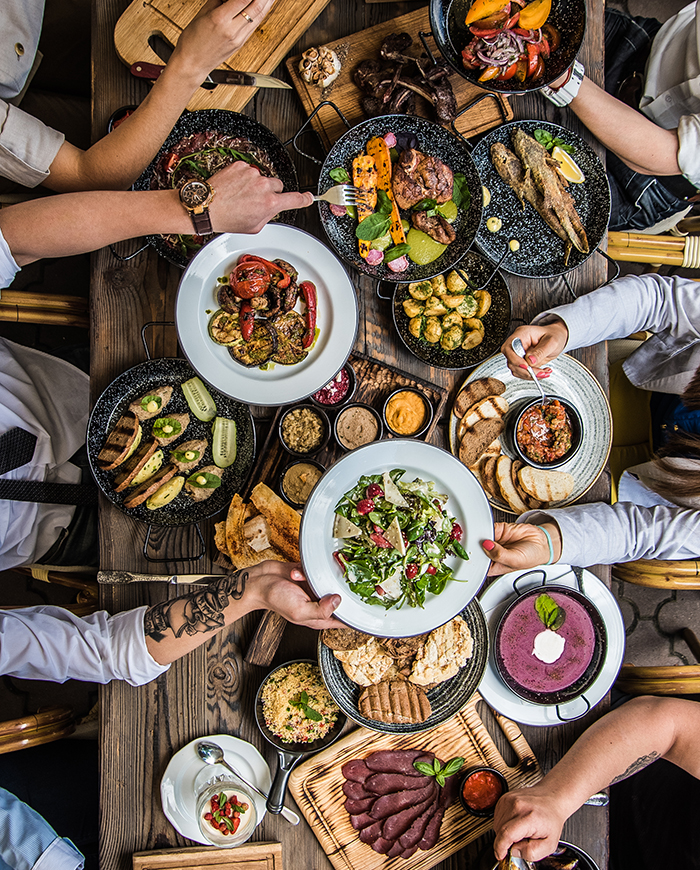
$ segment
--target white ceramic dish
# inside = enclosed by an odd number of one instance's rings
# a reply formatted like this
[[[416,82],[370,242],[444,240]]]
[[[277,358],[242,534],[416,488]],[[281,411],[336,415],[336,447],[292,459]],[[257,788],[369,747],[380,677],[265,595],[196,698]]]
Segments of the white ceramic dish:
[[[597,380],[589,370],[574,358],[566,354],[562,354],[550,364],[553,373],[543,382],[545,392],[562,397],[572,403],[580,413],[582,424],[582,444],[572,458],[555,470],[572,473],[575,480],[574,490],[567,499],[550,503],[548,507],[561,507],[575,502],[583,496],[599,477],[606,465],[612,442],[612,417],[608,401]],[[511,405],[527,398],[536,399],[539,395],[534,382],[514,377],[507,366],[505,357],[499,353],[485,362],[473,371],[463,383],[461,390],[475,380],[491,377],[501,380],[506,386],[504,397]],[[452,412],[450,416],[449,431],[450,450],[458,456],[459,446],[457,439],[458,417]],[[492,506],[509,513],[513,512],[503,500],[488,497]],[[502,438],[502,451],[512,459],[519,459],[515,452],[508,449],[507,440]]]
[[[301,523],[300,548],[304,571],[317,596],[339,593],[343,600],[334,615],[352,627],[373,635],[388,637],[409,636],[432,630],[453,618],[476,596],[483,583],[490,563],[480,545],[483,540],[493,535],[493,516],[484,493],[474,475],[448,452],[424,442],[405,439],[392,439],[372,443],[350,452],[331,467],[316,485],[304,510]],[[332,554],[342,545],[332,534],[335,506],[345,492],[354,487],[362,475],[381,473],[397,468],[405,469],[404,480],[410,481],[416,478],[435,482],[437,490],[448,495],[447,509],[465,530],[462,544],[470,557],[468,563],[455,557],[448,561],[458,579],[450,582],[441,595],[427,595],[425,607],[385,610],[378,605],[368,605],[350,590]]]
[[[527,572],[519,571],[498,577],[480,596],[480,602],[485,614],[489,633],[489,658],[487,668],[479,688],[480,693],[490,706],[509,718],[520,723],[535,726],[550,726],[579,718],[587,712],[586,702],[579,698],[558,706],[559,716],[555,705],[549,706],[535,704],[521,699],[508,688],[498,674],[494,656],[494,637],[497,626],[506,607],[516,595],[512,582]],[[605,624],[607,635],[607,650],[601,673],[584,694],[592,709],[608,692],[616,678],[622,663],[625,649],[625,632],[623,618],[615,598],[602,581],[589,571],[583,570],[583,592],[598,609]],[[544,567],[548,582],[577,589],[575,577],[569,565],[556,564]],[[539,584],[540,578],[534,575],[532,580],[518,583],[521,593]]]
[[[248,742],[226,734],[194,739],[176,753],[169,762],[161,781],[161,798],[164,814],[178,832],[189,839],[205,845],[212,845],[203,838],[198,825],[196,813],[196,789],[208,779],[220,775],[232,776],[223,765],[208,765],[200,759],[196,752],[196,744],[204,739],[218,744],[224,751],[227,761],[247,779],[265,793],[269,792],[271,780],[269,767],[256,748]],[[266,811],[266,801],[258,796],[254,797],[259,825]]]
[[[224,234],[211,241],[192,260],[181,279],[176,304],[176,322],[180,345],[189,362],[202,378],[223,393],[249,404],[272,406],[295,402],[312,394],[329,382],[345,363],[353,347],[358,323],[358,307],[354,288],[343,265],[331,250],[309,233],[283,224],[269,224],[257,235]],[[217,344],[209,338],[208,327],[211,316],[219,307],[217,300],[217,278],[229,274],[241,254],[251,253],[269,260],[282,257],[299,271],[299,281],[311,280],[317,288],[317,339],[305,360],[292,366],[276,365],[269,371],[245,367],[232,359],[226,347]]]

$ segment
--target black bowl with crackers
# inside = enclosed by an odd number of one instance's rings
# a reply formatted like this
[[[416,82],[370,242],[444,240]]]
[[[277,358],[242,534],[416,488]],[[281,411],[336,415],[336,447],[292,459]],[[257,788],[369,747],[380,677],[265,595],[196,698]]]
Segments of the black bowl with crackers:
[[[522,461],[537,468],[548,469],[558,468],[566,463],[576,454],[582,443],[583,425],[579,412],[570,402],[558,396],[548,395],[544,404],[540,397],[532,400],[526,400],[513,406],[506,420],[506,438]]]

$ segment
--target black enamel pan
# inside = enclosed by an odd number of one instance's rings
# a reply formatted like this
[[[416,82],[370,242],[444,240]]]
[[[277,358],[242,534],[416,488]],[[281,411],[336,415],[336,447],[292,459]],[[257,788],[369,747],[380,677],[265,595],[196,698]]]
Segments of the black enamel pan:
[[[504,81],[493,80],[483,83],[478,81],[484,70],[468,70],[463,66],[461,52],[474,36],[464,22],[473,0],[430,0],[430,20],[432,32],[440,51],[452,68],[468,81],[486,90],[504,93],[523,93],[539,89],[557,79],[575,60],[583,41],[586,25],[586,0],[553,0],[551,12],[547,21],[559,30],[561,37],[561,44],[545,62],[545,74],[534,82],[531,78],[519,83],[515,77]]]
[[[463,173],[466,179],[471,201],[469,208],[461,208],[453,225],[457,234],[456,240],[448,246],[442,255],[427,265],[410,264],[404,273],[393,273],[384,263],[372,267],[359,255],[358,242],[355,233],[357,222],[348,216],[335,217],[327,203],[319,202],[321,222],[331,244],[337,253],[345,262],[376,279],[403,282],[410,282],[427,279],[444,272],[456,264],[471,247],[480,225],[482,212],[481,182],[467,145],[440,125],[415,116],[399,115],[386,115],[364,121],[346,132],[332,147],[323,164],[319,180],[319,193],[326,191],[336,183],[330,176],[331,170],[342,166],[352,178],[352,161],[362,153],[371,138],[389,133],[416,135],[417,149],[427,155],[436,156],[454,171]]]

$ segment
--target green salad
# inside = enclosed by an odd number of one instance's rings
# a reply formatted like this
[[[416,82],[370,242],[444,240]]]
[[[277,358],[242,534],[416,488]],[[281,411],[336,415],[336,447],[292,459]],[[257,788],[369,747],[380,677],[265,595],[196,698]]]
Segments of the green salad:
[[[345,493],[336,506],[333,533],[335,538],[342,539],[343,546],[333,553],[351,589],[367,603],[379,605],[388,609],[401,606],[424,607],[426,593],[441,594],[449,580],[456,579],[451,568],[446,563],[446,558],[453,555],[465,560],[469,558],[461,543],[463,529],[446,510],[447,496],[436,491],[434,482],[416,479],[411,482],[402,481],[405,470],[395,469],[379,474],[361,476],[354,488]]]

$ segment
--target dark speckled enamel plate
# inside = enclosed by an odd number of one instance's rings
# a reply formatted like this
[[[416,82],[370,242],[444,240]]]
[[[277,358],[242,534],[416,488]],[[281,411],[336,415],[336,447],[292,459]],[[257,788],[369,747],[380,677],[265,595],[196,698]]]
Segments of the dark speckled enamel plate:
[[[352,178],[352,160],[363,152],[369,140],[375,136],[383,136],[389,132],[414,134],[418,140],[418,149],[427,155],[436,156],[452,169],[465,175],[471,196],[470,209],[461,209],[453,225],[458,236],[439,258],[426,265],[410,264],[408,270],[400,274],[392,272],[386,265],[370,266],[359,254],[356,234],[357,221],[347,216],[335,217],[326,202],[319,202],[320,216],[325,232],[338,255],[348,263],[366,274],[381,280],[408,282],[426,279],[442,273],[457,263],[471,246],[479,228],[482,210],[481,183],[467,146],[440,125],[415,116],[389,115],[363,121],[343,135],[332,147],[321,169],[318,192],[323,193],[335,184],[329,174],[332,169],[343,166]]]
[[[439,344],[431,344],[421,339],[415,338],[408,330],[409,319],[403,309],[403,301],[409,297],[408,285],[402,284],[396,286],[393,299],[393,316],[396,329],[400,337],[408,349],[417,357],[428,365],[449,369],[465,369],[477,365],[497,352],[510,332],[511,302],[509,288],[500,270],[485,289],[491,294],[492,302],[491,307],[483,319],[485,330],[484,340],[475,348],[468,350],[458,349],[448,352],[443,350]],[[466,254],[459,266],[474,282],[477,286],[481,286],[493,272],[494,265],[478,253],[471,251]]]
[[[115,493],[113,483],[117,471],[104,471],[97,466],[97,456],[104,444],[109,432],[131,402],[158,387],[173,386],[173,394],[163,413],[190,413],[190,423],[184,432],[169,447],[176,448],[179,443],[195,439],[207,439],[208,445],[201,465],[213,464],[211,448],[212,438],[212,422],[202,422],[193,415],[180,388],[181,383],[197,375],[186,360],[174,358],[160,358],[146,361],[124,372],[109,385],[96,402],[89,421],[87,435],[87,448],[91,469],[98,485],[108,499],[130,517],[151,524],[174,526],[198,522],[214,515],[228,506],[233,495],[241,489],[251,470],[255,456],[255,432],[249,407],[231,399],[209,386],[209,390],[216,404],[218,415],[235,420],[237,429],[237,454],[235,462],[222,472],[222,483],[206,501],[194,502],[184,489],[171,503],[153,512],[143,504],[136,508],[126,509],[122,503],[126,493]],[[149,437],[154,418],[142,422],[143,438]],[[168,446],[164,447],[165,463],[168,457]]]
[[[478,80],[484,70],[466,70],[462,64],[461,51],[474,38],[465,23],[466,14],[473,0],[431,0],[430,5],[431,28],[439,49],[448,62],[461,76],[481,88],[502,93],[522,93],[540,88],[558,78],[574,62],[582,43],[586,26],[586,0],[553,0],[552,9],[547,21],[561,32],[561,44],[545,63],[545,75],[534,83],[530,79],[519,83],[514,77],[505,81],[480,83]]]
[[[520,249],[507,255],[502,265],[505,271],[528,277],[552,277],[574,269],[594,253],[606,232],[610,217],[610,191],[604,167],[596,154],[577,134],[565,128],[544,121],[530,120],[502,125],[486,135],[473,150],[474,158],[483,183],[491,192],[491,201],[484,211],[484,219],[477,237],[477,245],[489,257],[498,262],[511,238],[520,241]],[[590,254],[584,254],[573,248],[567,265],[564,261],[565,251],[564,244],[528,203],[523,209],[514,191],[501,179],[491,161],[490,150],[493,144],[501,142],[512,151],[511,131],[521,128],[532,137],[536,129],[543,129],[560,138],[574,149],[572,156],[584,174],[585,182],[578,184],[570,184],[568,190],[572,196],[588,238]],[[487,219],[493,216],[499,217],[503,224],[500,232],[492,233],[486,227]]]
[[[476,691],[486,670],[488,659],[488,633],[484,614],[477,600],[473,600],[459,615],[465,620],[470,630],[474,644],[472,656],[456,676],[427,691],[432,711],[430,717],[423,723],[389,724],[365,718],[359,713],[358,700],[362,689],[347,676],[340,662],[319,638],[318,657],[324,681],[330,694],[344,713],[357,723],[371,730],[386,733],[416,733],[429,730],[446,721],[456,714]]]
[[[214,109],[193,111],[185,111],[175,125],[154,159],[134,184],[135,190],[150,190],[155,167],[162,154],[174,147],[184,137],[194,133],[213,131],[234,136],[245,137],[267,154],[276,174],[283,181],[285,191],[298,191],[298,182],[295,167],[287,151],[281,141],[267,128],[254,119],[246,115],[226,110]],[[191,255],[187,256],[177,250],[160,235],[150,235],[145,238],[163,258],[184,269],[197,251],[192,251]],[[294,223],[296,211],[282,212],[285,223]]]

